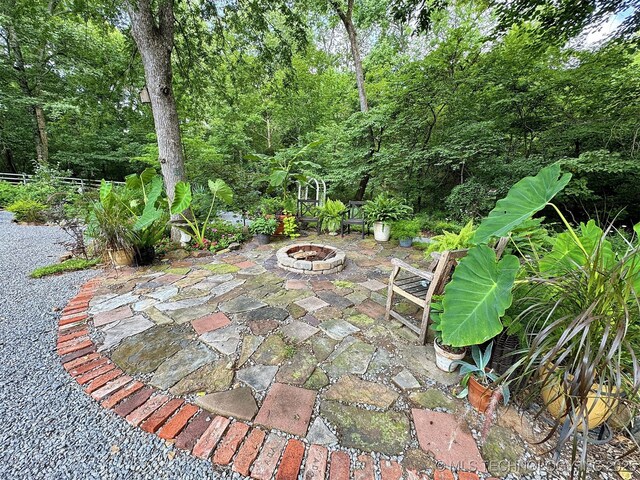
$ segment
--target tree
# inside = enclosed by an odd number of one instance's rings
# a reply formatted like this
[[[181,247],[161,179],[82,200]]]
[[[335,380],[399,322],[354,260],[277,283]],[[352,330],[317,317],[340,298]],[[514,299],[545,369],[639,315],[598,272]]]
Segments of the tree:
[[[173,91],[173,76],[171,59],[174,43],[174,0],[161,0],[155,7],[150,0],[127,0],[126,6],[131,22],[131,32],[139,51],[144,69],[146,84],[150,99],[157,139],[159,160],[169,201],[173,202],[175,186],[178,182],[185,180],[185,168],[177,106]]]

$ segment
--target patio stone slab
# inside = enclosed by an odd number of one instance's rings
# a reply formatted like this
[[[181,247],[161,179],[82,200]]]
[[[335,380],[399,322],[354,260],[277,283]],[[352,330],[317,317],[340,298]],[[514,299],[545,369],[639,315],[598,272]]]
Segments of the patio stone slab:
[[[307,389],[315,390],[319,390],[329,384],[329,379],[327,375],[319,368],[315,368],[313,372],[306,382],[304,383],[303,387]]]
[[[89,314],[94,315],[100,313],[109,311],[114,310],[118,308],[138,301],[140,297],[131,293],[125,293],[127,294],[118,295],[114,297],[108,299],[100,303],[91,306],[89,310]]]
[[[158,310],[152,306],[145,310],[144,312],[149,319],[153,321],[156,325],[160,325],[173,324],[173,320],[169,316]]]
[[[345,319],[348,321],[348,322],[362,329],[368,328],[375,324],[375,320],[367,315],[363,314],[357,314],[355,315],[351,315]]]
[[[359,328],[344,320],[340,319],[332,319],[322,322],[319,326],[319,328],[324,331],[327,335],[335,340],[340,340],[361,330]]]
[[[349,373],[362,375],[366,372],[372,357],[375,351],[376,347],[367,343],[356,341],[347,348],[327,365],[324,368],[325,372],[332,378],[339,378],[344,375]]]
[[[313,410],[316,394],[314,391],[279,383],[275,383],[270,389],[256,418],[255,422],[270,428],[277,429],[294,435],[305,436]]]
[[[377,320],[383,320],[385,313],[385,306],[382,305],[370,299],[367,299],[355,307],[359,312],[369,316]]]
[[[158,310],[163,312],[172,311],[183,309],[190,309],[197,306],[201,305],[205,303],[210,299],[209,295],[199,297],[180,300],[162,303],[157,304],[154,308],[158,309]]]
[[[455,372],[451,373],[445,372],[438,368],[435,363],[435,352],[432,344],[424,346],[403,346],[398,350],[402,357],[402,362],[408,369],[417,374],[425,376],[443,385],[453,385],[458,383],[460,378],[460,374]]]
[[[321,308],[328,306],[330,304],[325,301],[317,297],[309,297],[293,302],[303,308],[308,312],[312,312]]]
[[[455,410],[456,406],[455,400],[436,388],[431,388],[421,392],[412,392],[409,397],[411,401],[424,408],[430,409],[443,408],[449,410]]]
[[[404,390],[408,390],[420,388],[421,386],[417,379],[413,376],[409,370],[405,369],[401,371],[392,378],[393,383],[399,387]]]
[[[318,297],[334,307],[341,309],[345,309],[350,307],[355,304],[349,299],[334,292],[330,290],[325,290],[317,293]]]
[[[241,367],[251,356],[262,343],[265,338],[261,336],[249,335],[244,335],[243,341],[240,355],[237,363],[237,367]]]
[[[145,298],[137,302],[132,305],[132,309],[137,312],[144,311],[157,304],[158,300],[151,298]]]
[[[398,455],[403,452],[407,444],[411,441],[409,420],[405,414],[393,411],[379,412],[348,405],[343,405],[337,402],[326,400],[321,403],[320,410],[322,416],[336,427],[341,445],[348,448],[355,448],[367,451],[379,452],[390,455]]]
[[[345,375],[338,380],[338,382],[331,386],[327,391],[324,396],[327,400],[337,400],[344,403],[353,404],[364,404],[386,409],[390,407],[400,395],[382,384],[365,381],[351,375]]]
[[[258,392],[266,390],[272,382],[278,371],[278,366],[270,366],[259,365],[245,368],[236,371],[236,379],[246,384]]]
[[[304,280],[287,280],[285,283],[285,289],[290,290],[301,290],[308,289],[308,285],[306,281]]]
[[[301,321],[294,320],[290,323],[281,327],[280,331],[287,340],[295,344],[303,342],[318,332],[319,329]]]
[[[285,290],[279,287],[275,291],[275,292],[265,297],[264,301],[268,303],[269,305],[274,306],[286,307],[288,305],[296,302],[302,299],[307,298],[313,295],[313,292],[309,290]]]
[[[245,295],[241,295],[220,305],[220,310],[226,313],[235,313],[246,312],[251,310],[255,310],[267,305],[263,302],[255,299],[251,297]]]
[[[451,414],[428,410],[412,409],[412,414],[420,447],[424,450],[433,454],[436,459],[448,466],[453,466],[467,470],[477,470],[481,472],[486,472],[485,465],[474,439],[468,426],[464,420]]]
[[[231,385],[234,375],[234,370],[228,367],[228,360],[223,359],[203,366],[183,378],[168,390],[173,395],[180,396],[198,392],[202,392],[209,393],[227,390]]]
[[[191,322],[193,328],[199,335],[225,327],[231,323],[231,322],[225,314],[221,312],[217,312],[210,315],[207,315],[203,317],[197,318]]]
[[[311,353],[304,349],[299,349],[291,359],[285,362],[276,376],[277,382],[300,386],[304,384],[314,371],[318,364],[317,358]]]
[[[176,323],[180,324],[190,322],[193,320],[209,315],[216,310],[216,306],[211,304],[205,304],[207,303],[197,306],[179,309],[167,312],[167,313]]]
[[[160,289],[156,290],[147,294],[146,296],[159,301],[162,302],[166,301],[178,294],[178,288],[171,286]]]
[[[275,365],[280,365],[285,359],[289,348],[279,335],[271,335],[261,344],[252,357],[253,361],[258,364]]]
[[[124,340],[114,351],[111,356],[112,360],[125,372],[131,374],[152,372],[169,357],[188,345],[194,337],[186,333],[183,328],[171,324],[171,326],[157,326]]]
[[[252,333],[256,335],[263,335],[267,334],[271,332],[280,326],[279,322],[275,320],[256,320],[248,323],[248,326]]]
[[[386,284],[378,281],[379,280],[367,280],[366,282],[362,282],[359,284],[368,290],[375,292],[384,288],[388,288]]]
[[[274,320],[279,322],[285,320],[289,316],[289,312],[282,308],[268,306],[264,306],[261,308],[255,309],[237,314],[238,321],[247,322],[253,321]]]
[[[128,337],[135,335],[155,326],[153,322],[141,315],[135,315],[135,316],[109,324],[102,329],[105,334],[102,345],[97,349],[100,351],[107,350],[119,344],[120,342]]]
[[[201,397],[196,397],[195,403],[204,409],[216,414],[242,420],[251,421],[258,410],[257,404],[252,394],[251,388],[247,387],[241,387],[232,390],[208,394]]]
[[[224,263],[209,263],[211,264],[203,265],[201,268],[207,269],[215,274],[229,274],[234,273],[240,270],[240,268],[235,266]]]
[[[321,362],[328,358],[334,351],[339,342],[326,336],[319,336],[319,335],[311,338],[309,341],[314,354],[320,363]]]
[[[133,316],[133,313],[129,305],[125,305],[123,306],[109,311],[98,313],[93,316],[93,321],[94,327],[100,327],[108,324],[112,322],[122,320]]]
[[[151,379],[150,384],[161,389],[167,389],[171,387],[184,377],[206,364],[214,361],[218,358],[216,354],[200,342],[193,342],[185,348],[179,351],[160,365]]]
[[[337,437],[331,431],[326,424],[320,417],[316,417],[310,428],[306,438],[310,444],[325,445],[332,445],[337,443],[338,441]]]
[[[224,355],[233,355],[236,351],[242,339],[241,332],[241,328],[237,325],[229,325],[229,326],[216,330],[208,332],[200,336],[200,339],[208,345]]]
[[[221,283],[212,287],[208,292],[215,298],[223,295],[230,292],[235,289],[243,285],[245,281],[241,279],[234,279],[226,282]]]

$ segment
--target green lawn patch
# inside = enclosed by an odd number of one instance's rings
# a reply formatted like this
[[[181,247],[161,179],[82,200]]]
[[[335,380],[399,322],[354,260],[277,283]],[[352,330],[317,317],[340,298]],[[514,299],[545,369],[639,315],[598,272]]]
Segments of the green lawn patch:
[[[59,263],[37,268],[30,274],[30,277],[35,278],[40,278],[51,275],[74,271],[82,270],[93,267],[99,263],[98,259],[70,259]]]

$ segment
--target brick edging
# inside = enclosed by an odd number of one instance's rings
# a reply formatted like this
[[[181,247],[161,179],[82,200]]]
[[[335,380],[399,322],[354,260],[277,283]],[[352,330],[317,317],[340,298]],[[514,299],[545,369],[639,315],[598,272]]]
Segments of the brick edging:
[[[96,401],[146,432],[153,434],[198,458],[209,460],[215,465],[228,468],[242,475],[259,480],[296,480],[301,475],[306,480],[326,479],[335,480],[373,480],[378,477],[384,480],[414,479],[419,480],[454,480],[456,476],[449,470],[436,471],[433,477],[411,471],[404,471],[399,462],[374,457],[369,454],[351,455],[341,450],[332,451],[321,445],[309,445],[299,439],[282,437],[246,423],[213,414],[181,398],[174,398],[125,374],[105,355],[98,353],[89,333],[89,305],[102,279],[95,278],[86,282],[64,308],[58,323],[57,351],[64,368],[79,385]],[[459,480],[478,480],[478,475],[466,473],[457,476]]]

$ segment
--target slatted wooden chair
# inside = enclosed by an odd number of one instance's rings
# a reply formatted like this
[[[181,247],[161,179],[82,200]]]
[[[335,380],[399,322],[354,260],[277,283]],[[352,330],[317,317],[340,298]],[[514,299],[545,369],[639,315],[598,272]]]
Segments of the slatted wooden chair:
[[[366,202],[364,201],[349,201],[346,209],[343,214],[341,222],[341,236],[344,237],[345,231],[350,234],[352,225],[357,225],[361,227],[362,231],[363,240],[368,230],[368,224],[362,208]]]
[[[385,321],[393,317],[418,335],[421,343],[425,345],[426,341],[432,299],[434,295],[442,295],[446,284],[450,279],[456,264],[468,253],[467,249],[448,251],[432,255],[434,259],[425,271],[414,267],[401,260],[395,258],[391,259],[393,267],[388,286]],[[421,320],[419,325],[393,310],[393,301],[396,293],[423,309]],[[501,238],[495,248],[497,257],[500,258],[508,242],[508,238]]]
[[[310,223],[316,223],[317,234],[320,234],[321,228],[321,223],[319,217],[318,217],[316,208],[319,206],[319,201],[312,199],[298,199],[297,204],[297,208],[296,219],[298,223],[305,226]]]

